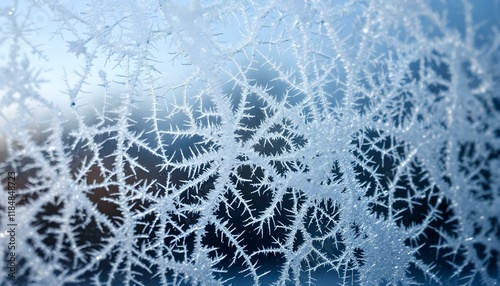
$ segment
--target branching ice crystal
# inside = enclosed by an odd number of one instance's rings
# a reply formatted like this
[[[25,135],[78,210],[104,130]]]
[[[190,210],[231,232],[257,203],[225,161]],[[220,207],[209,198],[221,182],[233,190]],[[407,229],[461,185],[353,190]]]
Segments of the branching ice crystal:
[[[92,0],[82,1],[46,0],[8,0],[0,4],[0,177],[3,181],[0,200],[0,284],[5,285],[401,285],[497,285],[500,278],[500,68],[500,1],[443,0],[439,1],[334,0],[330,1],[234,1]],[[8,172],[16,173],[15,221],[16,225],[15,278],[9,277],[9,185]],[[32,16],[41,11],[49,18],[43,28]],[[62,68],[59,78],[50,70]]]

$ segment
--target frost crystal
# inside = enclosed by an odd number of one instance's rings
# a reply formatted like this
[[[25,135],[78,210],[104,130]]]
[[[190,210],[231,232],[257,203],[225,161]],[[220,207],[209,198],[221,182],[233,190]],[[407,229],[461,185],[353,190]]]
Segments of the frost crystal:
[[[500,2],[463,0],[419,1],[354,0],[314,1],[232,1],[94,0],[80,1],[48,0],[8,0],[0,5],[0,228],[0,285],[442,285],[497,285],[500,278]],[[15,204],[15,250],[9,247],[12,209]],[[12,172],[16,173],[14,203],[8,198]],[[29,20],[43,9],[44,25]],[[9,257],[15,251],[16,268],[9,272]],[[51,72],[61,68],[60,77]]]

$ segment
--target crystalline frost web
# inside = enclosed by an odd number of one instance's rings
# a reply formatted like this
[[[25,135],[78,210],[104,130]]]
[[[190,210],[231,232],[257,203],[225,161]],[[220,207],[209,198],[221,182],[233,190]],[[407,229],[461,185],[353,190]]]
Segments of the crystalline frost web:
[[[500,278],[500,66],[499,1],[378,1],[236,1],[90,0],[79,3],[61,0],[8,0],[0,5],[0,177],[3,183],[0,198],[0,285],[10,285],[375,285],[496,285]],[[8,278],[8,177],[8,172],[16,172],[16,279]]]

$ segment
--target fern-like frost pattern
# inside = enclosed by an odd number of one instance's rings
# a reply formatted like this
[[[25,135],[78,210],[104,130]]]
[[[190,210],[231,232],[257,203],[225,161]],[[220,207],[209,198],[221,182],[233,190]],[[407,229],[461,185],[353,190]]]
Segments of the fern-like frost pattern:
[[[0,173],[3,183],[11,170],[17,173],[16,214],[16,279],[8,278],[7,185],[0,192],[0,285],[13,285],[317,285],[375,285],[497,285],[500,278],[500,66],[499,1],[376,1],[245,1],[88,0],[78,4],[61,0],[15,0],[0,4],[0,131],[2,138]],[[51,27],[55,23],[52,37],[64,40],[64,50],[74,58],[75,65],[65,64],[64,89],[48,94],[44,88],[59,80],[50,77],[46,66],[50,43],[39,45],[36,30]]]

